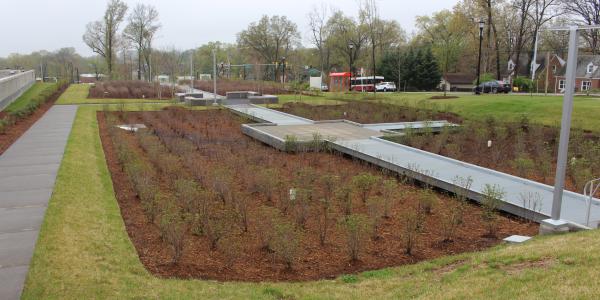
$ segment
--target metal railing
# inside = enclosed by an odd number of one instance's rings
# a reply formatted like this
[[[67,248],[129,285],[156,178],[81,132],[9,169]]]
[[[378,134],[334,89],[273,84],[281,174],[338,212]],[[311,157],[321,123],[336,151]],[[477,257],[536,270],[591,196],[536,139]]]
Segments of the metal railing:
[[[584,188],[584,196],[586,196],[587,200],[586,222],[586,226],[590,227],[590,220],[591,206],[593,201],[596,201],[594,200],[594,196],[600,189],[600,178],[587,182]]]

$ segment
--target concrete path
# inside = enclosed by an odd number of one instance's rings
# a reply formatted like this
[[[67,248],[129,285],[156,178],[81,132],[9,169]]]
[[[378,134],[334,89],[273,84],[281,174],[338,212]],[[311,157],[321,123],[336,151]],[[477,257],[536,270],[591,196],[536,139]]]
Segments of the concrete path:
[[[267,122],[279,125],[302,125],[313,124],[314,121],[293,115],[270,109],[256,105],[250,104],[240,104],[238,105],[226,105],[226,107],[236,113],[244,115],[258,122]]]
[[[269,122],[273,124],[243,124],[242,131],[248,135],[281,150],[285,149],[285,136],[295,136],[298,142],[310,142],[313,133],[318,133],[332,144],[336,150],[421,181],[425,180],[432,185],[453,192],[457,187],[453,181],[457,178],[471,178],[473,182],[469,192],[469,198],[480,202],[486,184],[497,185],[506,192],[501,209],[510,213],[536,221],[548,218],[552,207],[554,187],[452,159],[381,139],[384,133],[400,133],[408,128],[419,129],[429,126],[435,129],[455,125],[442,121],[370,124],[361,124],[345,121],[334,121],[318,122],[253,105],[245,106],[227,106],[230,110],[261,122]],[[582,194],[564,191],[561,218],[577,225],[586,225],[587,199]],[[600,222],[600,200],[594,199],[591,206],[590,227],[597,227]]]
[[[78,106],[55,105],[6,151],[0,157],[0,300],[19,299],[27,274],[29,265],[48,202],[52,193],[56,177],[75,116]]]

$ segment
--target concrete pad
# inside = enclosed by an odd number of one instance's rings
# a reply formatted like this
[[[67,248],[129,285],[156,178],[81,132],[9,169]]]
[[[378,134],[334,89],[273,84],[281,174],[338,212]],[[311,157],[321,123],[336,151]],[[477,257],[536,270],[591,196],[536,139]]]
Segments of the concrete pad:
[[[320,123],[301,125],[259,126],[253,127],[259,130],[282,139],[289,135],[295,136],[298,141],[309,141],[313,139],[313,134],[318,133],[325,139],[333,138],[335,140],[348,140],[367,139],[372,136],[379,136],[383,135],[379,132],[368,129],[348,123],[342,122],[334,122],[330,123]]]
[[[21,294],[28,271],[28,266],[18,266],[5,268],[0,267],[0,298],[4,300],[15,300],[20,299]]]
[[[523,243],[531,239],[531,237],[518,235],[512,235],[502,240],[505,242],[509,243],[518,244]]]
[[[16,233],[29,230],[38,230],[42,224],[46,208],[45,206],[38,206],[36,207],[10,208],[4,208],[0,209],[0,233]]]
[[[10,192],[0,191],[0,209],[5,208],[17,208],[21,207],[42,206],[47,206],[48,200],[52,194],[52,187],[47,189],[34,189],[18,191],[14,191]]]
[[[13,233],[8,233],[0,234],[0,264],[1,268],[28,265],[33,254],[34,248],[39,232],[38,230],[31,230],[33,231],[28,231]]]

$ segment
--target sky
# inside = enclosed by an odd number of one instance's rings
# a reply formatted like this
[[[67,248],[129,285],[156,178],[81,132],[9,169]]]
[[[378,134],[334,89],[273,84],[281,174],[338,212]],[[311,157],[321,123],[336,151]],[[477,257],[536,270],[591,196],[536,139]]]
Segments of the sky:
[[[283,15],[295,22],[303,38],[303,44],[308,45],[308,14],[315,5],[319,7],[323,4],[340,9],[348,15],[357,15],[358,0],[304,0],[300,1],[274,0],[124,0],[130,8],[139,3],[150,4],[157,8],[162,27],[158,34],[155,44],[156,48],[168,48],[189,49],[212,41],[235,42],[237,33],[244,29],[252,22],[258,21],[262,15]],[[87,23],[100,19],[104,12],[107,1],[103,0],[0,0],[1,13],[0,20],[0,57],[4,57],[12,53],[20,53],[25,54],[42,49],[52,51],[65,47],[73,47],[84,56],[92,55],[91,50],[83,43],[82,38]],[[415,31],[415,16],[427,15],[439,10],[452,8],[459,0],[378,0],[379,11],[382,18],[398,21],[404,30],[409,34]]]

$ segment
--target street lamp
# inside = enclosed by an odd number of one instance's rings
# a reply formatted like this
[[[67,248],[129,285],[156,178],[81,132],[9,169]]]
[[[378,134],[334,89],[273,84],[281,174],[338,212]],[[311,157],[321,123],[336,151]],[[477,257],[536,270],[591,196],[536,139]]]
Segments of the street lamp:
[[[353,75],[353,57],[354,53],[353,50],[355,45],[351,42],[349,42],[348,45],[348,47],[350,51],[350,70],[349,87],[349,91],[352,91],[352,87],[351,82]]]
[[[477,78],[475,92],[476,94],[480,94],[482,92],[479,90],[480,80],[481,58],[482,47],[483,37],[483,30],[485,25],[485,21],[482,19],[480,19],[478,24],[479,28],[479,50],[478,59],[477,74]]]

